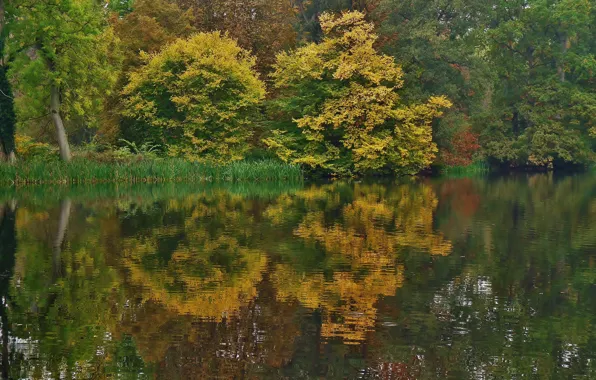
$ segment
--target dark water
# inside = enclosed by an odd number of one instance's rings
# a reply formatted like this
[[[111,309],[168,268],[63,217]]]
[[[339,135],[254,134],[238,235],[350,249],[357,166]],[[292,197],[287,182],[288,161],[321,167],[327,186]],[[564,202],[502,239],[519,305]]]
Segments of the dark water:
[[[122,379],[319,379],[505,379],[596,378],[596,175],[571,176],[528,175],[483,179],[422,180],[395,184],[339,183],[297,186],[242,185],[203,188],[185,185],[155,187],[33,188],[0,190],[0,269],[2,373],[5,378]]]

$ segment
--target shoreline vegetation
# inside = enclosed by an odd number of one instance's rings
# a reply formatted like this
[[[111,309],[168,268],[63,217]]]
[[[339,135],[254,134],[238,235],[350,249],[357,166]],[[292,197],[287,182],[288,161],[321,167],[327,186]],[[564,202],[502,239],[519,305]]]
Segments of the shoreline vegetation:
[[[174,158],[136,160],[116,162],[99,162],[83,158],[76,158],[69,162],[56,161],[51,164],[41,160],[25,161],[19,161],[13,165],[0,165],[0,184],[17,186],[43,184],[63,184],[140,183],[174,183],[178,182],[189,183],[262,182],[277,182],[300,183],[304,177],[302,169],[298,166],[273,160],[239,161],[220,165],[202,164]]]
[[[38,157],[28,160],[20,160],[12,164],[0,164],[0,190],[8,188],[36,185],[97,185],[116,186],[120,185],[133,186],[141,184],[176,184],[180,186],[190,186],[198,183],[210,186],[235,186],[235,190],[247,194],[279,192],[279,188],[290,186],[298,186],[307,181],[317,180],[354,179],[369,179],[373,178],[398,179],[396,175],[374,176],[359,175],[351,176],[321,176],[318,172],[306,171],[299,165],[285,163],[277,159],[266,158],[237,161],[226,164],[214,164],[194,162],[179,158],[160,158],[152,156],[147,157],[141,154],[123,159],[106,158],[99,155],[77,155],[69,162],[59,161],[56,152],[43,160]],[[505,169],[497,166],[492,166],[486,161],[478,160],[469,165],[449,166],[433,166],[431,170],[419,173],[413,177],[476,177],[499,173],[526,172],[543,172],[552,170],[533,167]],[[574,167],[554,172],[573,172],[595,170],[594,166]],[[259,186],[264,186],[263,192],[254,189]]]
[[[518,3],[471,0],[456,4],[415,0],[309,1],[257,0],[253,2],[209,1],[210,5],[184,0],[36,0],[33,8],[27,0],[0,0],[0,160],[14,165],[0,167],[0,183],[28,184],[39,183],[295,181],[311,174],[313,178],[373,178],[425,175],[431,172],[449,176],[483,175],[493,171],[544,170],[590,167],[596,163],[596,43],[596,8],[592,2],[581,0],[526,1]]]

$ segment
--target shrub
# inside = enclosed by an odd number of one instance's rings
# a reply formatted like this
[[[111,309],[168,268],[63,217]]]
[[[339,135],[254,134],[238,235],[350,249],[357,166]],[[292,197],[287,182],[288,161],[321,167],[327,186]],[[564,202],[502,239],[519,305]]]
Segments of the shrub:
[[[242,159],[249,147],[251,119],[257,114],[257,107],[265,94],[265,89],[254,70],[255,60],[248,52],[240,48],[235,41],[218,32],[197,34],[187,39],[180,39],[163,49],[160,53],[145,57],[146,63],[139,71],[131,75],[130,82],[124,89],[124,116],[135,120],[154,130],[155,143],[166,147],[169,155],[182,157],[195,161],[223,163]]]
[[[24,160],[57,158],[57,150],[48,144],[39,142],[35,142],[31,137],[25,135],[21,135],[17,134],[15,137],[16,152],[18,157]]]

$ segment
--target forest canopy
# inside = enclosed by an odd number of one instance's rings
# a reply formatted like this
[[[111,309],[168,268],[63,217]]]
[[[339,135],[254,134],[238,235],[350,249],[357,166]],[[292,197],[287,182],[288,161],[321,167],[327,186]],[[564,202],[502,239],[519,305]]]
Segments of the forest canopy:
[[[0,158],[14,160],[15,146],[18,159],[31,159],[19,142],[43,144],[52,155],[56,144],[63,160],[81,156],[111,155],[111,159],[151,153],[152,158],[171,156],[217,164],[241,159],[272,158],[301,165],[308,170],[329,175],[414,174],[433,166],[464,166],[479,162],[506,167],[552,168],[591,165],[596,157],[596,5],[591,0],[446,0],[31,0],[0,0]]]

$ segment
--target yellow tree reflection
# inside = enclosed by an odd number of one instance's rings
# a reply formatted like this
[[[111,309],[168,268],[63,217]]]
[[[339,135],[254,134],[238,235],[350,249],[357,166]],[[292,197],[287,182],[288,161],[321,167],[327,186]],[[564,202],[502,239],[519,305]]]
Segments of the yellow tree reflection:
[[[256,296],[256,285],[260,282],[267,263],[267,256],[258,250],[250,248],[243,242],[250,240],[253,230],[249,228],[252,219],[250,202],[223,191],[208,195],[198,195],[179,201],[169,201],[165,208],[164,215],[175,215],[180,220],[166,225],[153,227],[145,234],[122,240],[123,265],[127,268],[130,282],[142,289],[143,299],[159,303],[175,313],[217,321],[234,314]]]
[[[284,301],[296,299],[310,309],[322,309],[323,321],[321,335],[326,338],[340,338],[347,343],[357,343],[365,339],[367,333],[375,328],[377,312],[376,304],[381,296],[392,296],[404,283],[404,267],[396,263],[401,250],[409,248],[443,256],[451,253],[452,245],[443,235],[433,229],[433,213],[439,202],[431,187],[426,185],[389,187],[357,184],[350,188],[342,184],[333,184],[327,186],[312,188],[281,199],[265,212],[272,222],[280,225],[296,215],[299,209],[303,216],[294,231],[294,235],[302,240],[305,248],[324,250],[326,267],[323,271],[301,272],[288,263],[278,264],[272,277],[277,289],[277,298]]]

